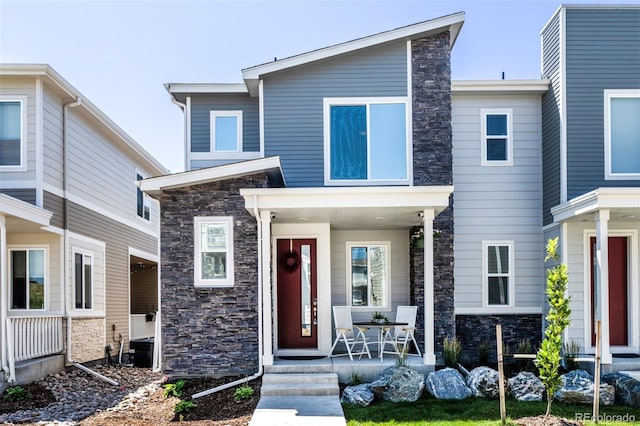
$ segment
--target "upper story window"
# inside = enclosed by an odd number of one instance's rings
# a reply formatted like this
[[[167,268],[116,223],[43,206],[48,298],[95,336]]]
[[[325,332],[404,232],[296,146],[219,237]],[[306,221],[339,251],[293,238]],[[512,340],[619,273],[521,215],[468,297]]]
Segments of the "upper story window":
[[[604,90],[605,102],[604,136],[605,144],[605,175],[607,179],[640,179],[640,90]]]
[[[390,242],[347,242],[347,277],[349,304],[353,307],[384,309],[389,307],[390,297],[390,269],[389,262]]]
[[[23,169],[25,165],[26,146],[25,127],[25,113],[26,97],[11,98],[5,97],[0,97],[0,168]]]
[[[194,217],[194,287],[228,287],[233,286],[234,282],[233,223],[233,217]]]
[[[75,310],[92,309],[93,305],[93,264],[91,255],[84,253],[76,252],[74,255],[74,274],[75,296]]]
[[[10,309],[20,310],[45,310],[46,262],[46,248],[17,248],[9,250],[10,256],[10,286],[11,292],[10,301]]]
[[[483,261],[486,299],[485,300],[485,305],[494,306],[512,306],[513,276],[513,243],[509,241],[505,242],[483,242]]]
[[[210,144],[212,152],[242,152],[242,111],[210,111]]]
[[[146,220],[150,220],[150,202],[146,195],[141,191],[139,187],[136,187],[137,205],[137,215],[142,218]],[[136,180],[139,181],[145,178],[138,173],[136,173]]]
[[[409,180],[410,125],[406,98],[324,98],[325,177],[325,184],[407,184]]]
[[[481,110],[481,127],[482,139],[481,152],[482,158],[480,163],[484,166],[509,166],[513,165],[513,146],[511,110]]]

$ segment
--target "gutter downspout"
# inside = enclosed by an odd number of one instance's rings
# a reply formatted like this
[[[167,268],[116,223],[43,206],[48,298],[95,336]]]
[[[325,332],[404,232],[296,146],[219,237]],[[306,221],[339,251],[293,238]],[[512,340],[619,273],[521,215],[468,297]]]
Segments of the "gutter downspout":
[[[190,131],[188,124],[188,118],[189,120],[188,114],[187,105],[176,100],[172,94],[170,97],[171,102],[179,107],[183,111],[184,119],[184,128],[185,148],[184,153],[185,171],[190,169],[189,164],[188,152],[190,148],[190,140],[188,139]]]
[[[258,261],[258,321],[258,370],[253,376],[238,380],[210,389],[192,395],[192,399],[196,399],[238,385],[254,380],[262,376],[264,371],[263,362],[263,319],[262,290],[262,276],[263,272],[262,257],[262,223],[260,214],[257,207],[257,195],[254,195],[254,217],[256,218],[257,226]]]
[[[65,313],[67,333],[67,337],[66,354],[67,362],[80,369],[99,378],[104,381],[118,387],[118,383],[84,366],[72,359],[72,338],[71,297],[68,277],[69,277],[68,253],[69,247],[68,214],[68,139],[68,113],[69,109],[82,105],[82,99],[78,96],[75,101],[68,103],[63,106],[62,126],[63,164],[63,174],[62,178],[63,184],[63,221],[64,241],[63,258],[64,272],[63,274],[64,280],[63,284],[65,289],[63,293],[65,298]]]

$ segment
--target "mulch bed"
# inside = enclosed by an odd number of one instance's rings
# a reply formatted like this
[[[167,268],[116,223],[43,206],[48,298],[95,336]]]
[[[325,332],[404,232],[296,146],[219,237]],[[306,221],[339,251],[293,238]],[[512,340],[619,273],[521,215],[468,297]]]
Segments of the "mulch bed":
[[[45,407],[56,401],[51,391],[36,383],[30,383],[32,384],[19,385],[28,392],[26,399],[12,399],[6,398],[7,394],[5,390],[0,399],[0,414],[11,413],[20,410],[30,410]]]

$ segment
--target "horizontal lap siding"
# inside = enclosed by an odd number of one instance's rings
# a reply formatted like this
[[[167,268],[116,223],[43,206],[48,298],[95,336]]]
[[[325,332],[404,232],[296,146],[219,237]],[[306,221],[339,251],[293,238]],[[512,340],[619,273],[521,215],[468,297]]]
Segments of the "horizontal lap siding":
[[[609,186],[620,187],[638,186],[638,181],[612,180],[605,180],[604,145],[604,89],[640,89],[640,9],[606,9],[602,10],[568,9],[566,21],[567,54],[566,75],[567,105],[568,173],[568,199],[573,198],[596,188]]]
[[[407,51],[405,42],[395,42],[390,44],[364,50],[270,75],[265,79],[264,86],[265,156],[280,155],[287,185],[291,187],[315,187],[324,186],[323,97],[350,97],[407,96]]]
[[[454,95],[452,102],[453,151],[454,215],[455,236],[454,240],[456,285],[455,290],[455,308],[481,308],[483,284],[482,267],[482,240],[503,240],[514,241],[515,267],[515,308],[540,308],[544,281],[542,266],[543,246],[541,231],[542,223],[541,204],[541,137],[540,96],[475,97]],[[514,165],[510,167],[495,167],[481,166],[481,108],[508,108],[512,110],[514,146]]]
[[[44,168],[43,172],[44,178],[44,182],[53,186],[58,189],[62,189],[63,183],[63,150],[62,146],[63,130],[63,101],[58,97],[45,87],[44,91],[43,110],[43,164]]]
[[[36,192],[35,188],[28,188],[4,189],[0,188],[0,192],[15,198],[26,202],[35,205],[36,203]],[[0,175],[3,179],[4,179],[4,175]]]

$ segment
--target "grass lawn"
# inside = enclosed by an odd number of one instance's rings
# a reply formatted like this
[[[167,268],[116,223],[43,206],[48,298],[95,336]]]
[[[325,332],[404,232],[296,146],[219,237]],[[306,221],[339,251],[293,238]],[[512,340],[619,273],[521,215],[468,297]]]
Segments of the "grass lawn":
[[[343,406],[348,426],[425,426],[469,426],[473,425],[488,426],[500,425],[499,401],[480,398],[471,398],[461,401],[452,401],[438,400],[430,396],[424,396],[415,403],[393,403],[385,401],[377,402],[367,407],[345,404]],[[600,416],[627,416],[627,422],[613,421],[601,421],[597,425],[612,426],[628,426],[632,424],[640,424],[640,409],[618,405],[613,406],[600,406]],[[546,409],[546,402],[518,402],[512,399],[508,399],[506,408],[508,425],[510,419],[533,416],[538,416],[544,414]],[[591,415],[592,407],[585,405],[571,405],[554,401],[551,414],[573,420],[579,420],[586,424],[594,424],[583,420],[579,416]]]

